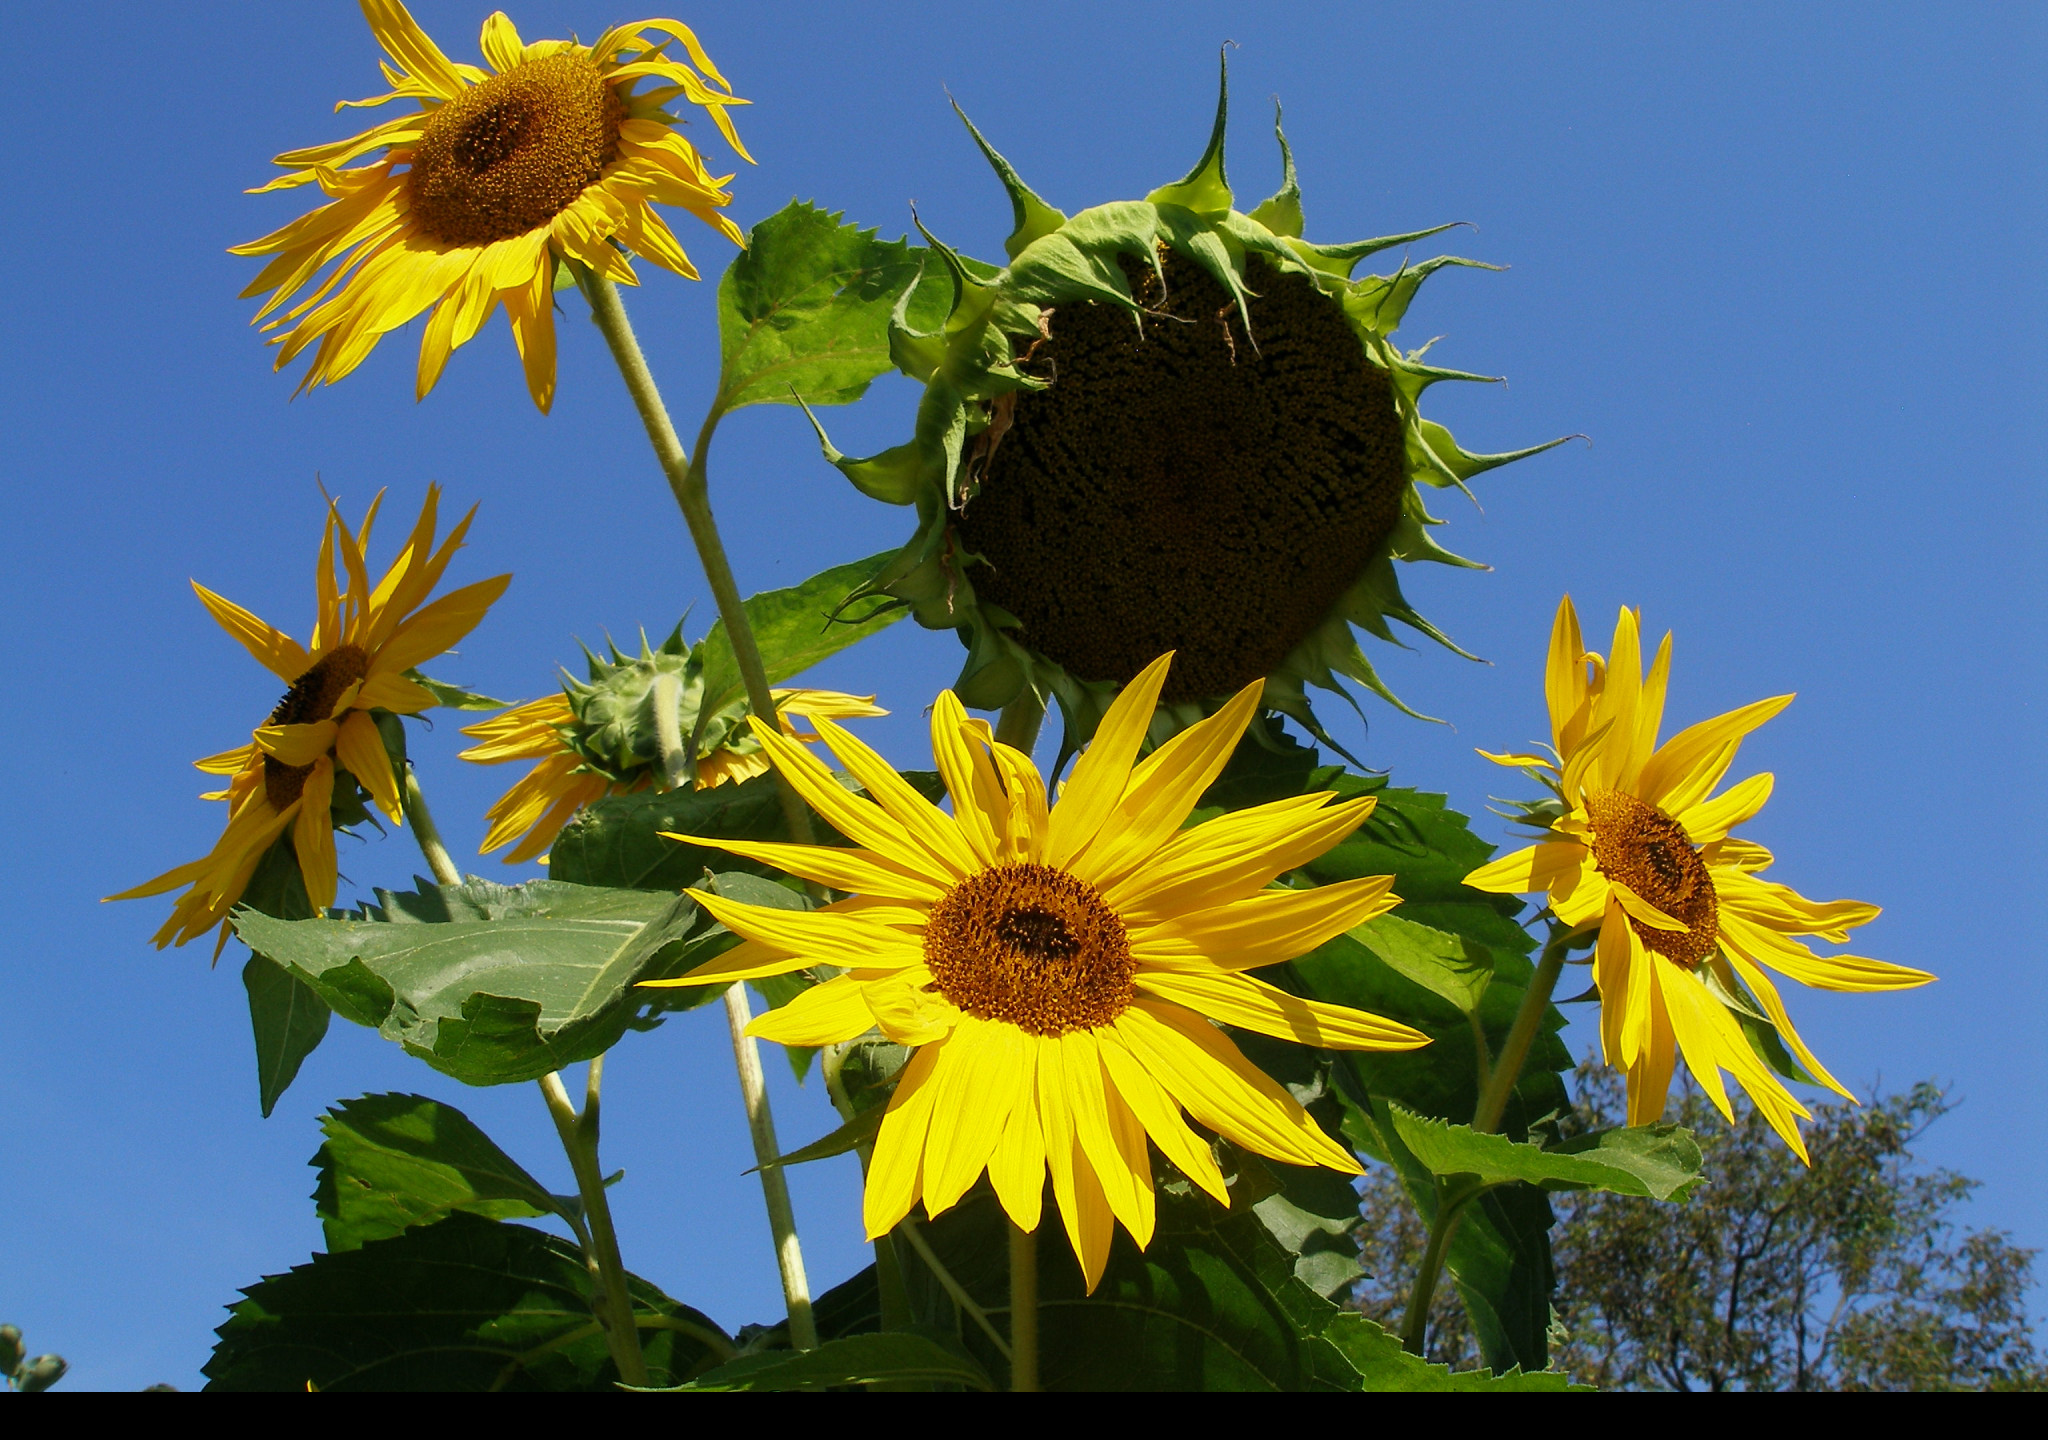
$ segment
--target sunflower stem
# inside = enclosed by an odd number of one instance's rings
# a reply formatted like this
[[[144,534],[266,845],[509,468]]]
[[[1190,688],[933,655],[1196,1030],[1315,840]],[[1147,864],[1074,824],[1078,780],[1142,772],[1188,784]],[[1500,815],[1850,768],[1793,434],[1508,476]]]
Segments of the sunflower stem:
[[[1570,950],[1589,934],[1555,924],[1529,983],[1501,1051],[1486,1073],[1483,1031],[1479,1033],[1483,1086],[1472,1123],[1473,1130],[1487,1134],[1497,1130],[1550,1004],[1552,994]],[[1447,1251],[1469,1201],[1481,1192],[1479,1188],[1448,1191],[1439,1184],[1437,1209],[1404,1319],[1402,1344],[1412,1354],[1423,1356],[1430,1310]]]
[[[649,1381],[598,1158],[601,1080],[603,1055],[590,1061],[584,1109],[578,1114],[558,1073],[550,1073],[538,1082],[576,1180],[586,1223],[585,1260],[594,1284],[593,1308],[623,1384],[644,1387]]]
[[[1035,1232],[1026,1231],[1011,1221],[1009,1243],[1012,1392],[1035,1392],[1040,1391],[1037,1244]]]
[[[1002,710],[995,733],[996,740],[1029,756],[1035,746],[1046,712],[1046,701],[1034,690],[1027,688],[1023,694]]]
[[[875,1237],[872,1246],[875,1256],[881,1329],[888,1332],[900,1332],[912,1329],[913,1319],[893,1232]],[[843,1068],[852,1046],[843,1042],[824,1046],[819,1058],[828,1096],[842,1120],[849,1123],[857,1117],[858,1111],[845,1085]],[[872,1142],[863,1142],[854,1146],[863,1177],[863,1188],[871,1167],[873,1150]]]
[[[446,886],[459,886],[462,882],[462,876],[440,836],[413,766],[407,761],[405,768],[402,810],[419,847],[437,883]]]
[[[1547,1011],[1569,950],[1584,937],[1584,932],[1554,927],[1519,1007],[1502,1050],[1493,1065],[1490,1079],[1476,1109],[1471,1128],[1481,1133],[1491,1133],[1497,1129]]]
[[[744,982],[736,982],[725,992],[725,1006],[735,1058],[786,1301],[791,1343],[798,1350],[815,1349],[819,1343],[805,1269],[783,1168],[775,1163],[780,1154],[757,1043],[747,1032],[752,1016]]]
[[[576,276],[592,307],[593,318],[608,344],[695,545],[758,723],[774,726],[777,712],[766,670],[710,506],[706,462],[711,440],[724,411],[714,402],[698,434],[694,456],[684,448],[634,334],[615,283],[579,265]],[[780,769],[774,771],[790,839],[799,844],[814,843],[808,810]]]

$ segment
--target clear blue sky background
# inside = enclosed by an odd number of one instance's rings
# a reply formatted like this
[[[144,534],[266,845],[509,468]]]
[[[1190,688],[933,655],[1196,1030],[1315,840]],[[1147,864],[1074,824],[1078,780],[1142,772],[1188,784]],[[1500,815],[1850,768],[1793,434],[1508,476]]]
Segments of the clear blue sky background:
[[[1769,693],[1801,696],[1744,754],[1779,777],[1756,833],[1801,890],[1884,903],[1861,948],[1941,975],[1916,994],[1794,997],[1805,1034],[1839,1074],[1860,1084],[1945,1080],[1962,1103],[1925,1150],[1986,1182],[1970,1218],[2044,1245],[2042,822],[2043,133],[2048,11],[2025,5],[755,5],[685,12],[752,107],[734,212],[744,226],[800,195],[900,233],[913,200],[938,235],[997,257],[1008,207],[945,101],[949,88],[1039,190],[1069,210],[1177,179],[1208,135],[1217,43],[1235,39],[1232,174],[1249,200],[1276,181],[1268,96],[1285,100],[1314,238],[1341,240],[1467,219],[1448,243],[1510,272],[1448,271],[1423,292],[1404,339],[1446,335],[1435,357],[1512,381],[1430,398],[1471,449],[1502,449],[1573,431],[1593,438],[1484,480],[1484,514],[1453,498],[1449,541],[1497,571],[1415,575],[1410,594],[1491,667],[1432,651],[1374,653],[1397,690],[1456,729],[1323,707],[1368,759],[1476,814],[1514,781],[1471,755],[1541,735],[1541,651],[1557,596],[1569,588],[1600,632],[1624,602],[1679,638],[1671,715],[1684,723]],[[339,1021],[271,1120],[260,1120],[239,959],[146,947],[165,902],[101,906],[96,899],[204,851],[221,822],[189,760],[236,744],[275,702],[277,686],[204,616],[191,576],[303,635],[321,513],[316,474],[354,507],[382,485],[411,508],[430,479],[482,510],[457,579],[515,571],[509,596],[441,674],[508,698],[541,694],[578,637],[664,630],[705,591],[616,376],[567,296],[556,413],[530,409],[502,320],[458,355],[427,404],[411,400],[417,328],[392,339],[345,385],[291,403],[235,296],[255,267],[223,252],[296,214],[299,199],[243,196],[276,151],[349,132],[329,104],[378,91],[374,45],[353,4],[12,4],[0,73],[0,337],[0,604],[4,604],[5,988],[0,1004],[0,1316],[72,1360],[75,1387],[192,1386],[235,1288],[303,1260],[318,1242],[306,1166],[325,1104],[366,1091],[415,1088],[461,1106],[546,1180],[569,1180],[531,1086],[472,1093]],[[720,1018],[711,1010],[625,1042],[608,1073],[606,1148],[628,1264],[731,1325],[774,1318],[779,1299]],[[821,461],[799,413],[762,407],[727,424],[713,484],[744,588],[766,589],[899,542],[907,516],[861,499]],[[953,639],[903,626],[817,673],[818,682],[879,692],[898,714],[868,729],[899,764],[926,761],[918,713],[958,666]],[[686,431],[713,381],[713,291],[647,268],[632,313]],[[820,1289],[862,1265],[851,1158],[794,1177],[805,1244]],[[474,851],[483,809],[513,775],[458,764],[453,723],[415,747],[450,838]],[[901,438],[915,392],[893,378],[828,423],[855,454]],[[344,889],[405,882],[421,866],[405,837],[343,845]],[[597,31],[623,14],[582,0],[530,0],[514,16],[528,37]],[[487,3],[419,0],[416,14],[452,55],[471,60]],[[831,1123],[824,1097],[778,1076],[783,1135],[802,1142]],[[688,248],[715,277],[726,243],[678,219]]]

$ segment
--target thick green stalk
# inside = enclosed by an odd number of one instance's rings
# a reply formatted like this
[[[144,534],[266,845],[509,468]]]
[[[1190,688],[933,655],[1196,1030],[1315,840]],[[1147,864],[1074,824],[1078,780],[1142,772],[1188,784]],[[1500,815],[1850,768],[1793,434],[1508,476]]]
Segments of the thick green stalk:
[[[578,276],[592,307],[593,319],[607,341],[695,545],[746,688],[752,712],[765,724],[775,724],[776,708],[770,684],[709,503],[706,464],[710,441],[723,414],[716,405],[708,412],[699,433],[694,457],[684,449],[634,334],[616,286],[607,278],[584,269]],[[800,845],[814,842],[808,811],[786,778],[776,771],[781,801],[791,838]]]
[[[412,766],[408,761],[405,768],[402,810],[420,848],[438,884],[449,886],[461,885],[462,877],[442,840]]]
[[[789,1321],[791,1344],[798,1350],[815,1349],[819,1343],[802,1255],[783,1167],[773,1163],[780,1154],[757,1043],[747,1032],[752,1016],[744,982],[737,982],[727,989],[724,999],[730,1034],[766,1206],[770,1219]]]
[[[1011,1222],[1009,1244],[1012,1391],[1035,1392],[1040,1391],[1037,1244],[1035,1232],[1028,1232]]]
[[[590,1062],[584,1110],[578,1115],[558,1074],[550,1074],[538,1082],[572,1168],[583,1204],[586,1262],[594,1283],[593,1307],[623,1384],[645,1387],[649,1381],[598,1159],[599,1099],[603,1055]]]
[[[1471,1128],[1483,1134],[1497,1130],[1550,1004],[1552,995],[1569,951],[1586,933],[1555,927],[1543,951],[1498,1058],[1493,1063],[1475,1111]],[[1437,1211],[1429,1232],[1417,1279],[1409,1299],[1403,1326],[1403,1346],[1418,1357],[1424,1354],[1429,1312],[1446,1254],[1467,1206],[1485,1187],[1448,1190],[1439,1181]]]
[[[679,710],[681,698],[681,683],[674,674],[665,671],[655,675],[650,698],[653,709],[665,786],[670,790],[682,788],[689,783],[687,750],[681,735]]]
[[[996,741],[1030,755],[1036,743],[1046,712],[1045,700],[1028,689],[1001,712],[995,733]]]

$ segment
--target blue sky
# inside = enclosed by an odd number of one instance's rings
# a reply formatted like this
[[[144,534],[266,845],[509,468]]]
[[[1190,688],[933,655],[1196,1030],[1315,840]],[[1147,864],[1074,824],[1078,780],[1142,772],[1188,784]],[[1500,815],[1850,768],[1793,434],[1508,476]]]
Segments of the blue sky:
[[[1406,342],[1444,335],[1432,358],[1510,380],[1430,398],[1469,449],[1504,449],[1568,432],[1592,438],[1484,479],[1478,509],[1446,501],[1449,543],[1496,571],[1415,575],[1410,596],[1489,666],[1434,651],[1373,653],[1403,697],[1456,728],[1323,706],[1354,750],[1502,831],[1484,807],[1516,782],[1472,755],[1541,735],[1541,651],[1558,594],[1571,590],[1598,634],[1622,603],[1676,634],[1675,723],[1790,690],[1800,700],[1748,745],[1744,766],[1777,773],[1777,796],[1753,830],[1799,889],[1886,905],[1858,948],[1940,974],[1937,986],[1887,998],[1797,994],[1793,1009],[1814,1049],[1853,1084],[1946,1080],[1962,1103],[1925,1152],[1986,1182],[1968,1217],[2045,1245],[2042,1024],[2043,684],[2044,83],[2048,13],[2032,6],[1534,5],[758,5],[684,14],[752,107],[737,117],[760,166],[739,168],[733,214],[745,226],[799,195],[898,234],[913,202],[938,236],[998,257],[1008,206],[945,102],[949,90],[1047,198],[1070,210],[1179,178],[1208,135],[1217,43],[1234,39],[1231,169],[1242,199],[1274,187],[1269,96],[1284,100],[1314,239],[1342,240],[1464,219],[1446,245],[1511,270],[1440,274],[1411,311]],[[239,959],[147,948],[163,902],[100,906],[96,899],[204,851],[220,824],[189,761],[235,744],[275,703],[277,686],[204,616],[190,577],[303,634],[324,482],[353,506],[384,485],[406,509],[432,479],[481,511],[457,579],[514,571],[512,591],[439,674],[510,699],[539,695],[580,637],[658,633],[707,595],[614,371],[568,296],[555,414],[530,408],[502,320],[457,355],[427,403],[411,400],[417,329],[393,337],[344,385],[292,402],[235,296],[255,267],[223,252],[296,214],[296,198],[244,196],[275,151],[349,133],[329,104],[378,90],[373,40],[347,1],[12,6],[2,77],[0,461],[7,696],[0,790],[7,798],[0,1316],[71,1359],[75,1387],[192,1386],[235,1288],[300,1261],[318,1244],[306,1166],[325,1105],[368,1090],[415,1089],[458,1104],[545,1180],[568,1179],[532,1087],[470,1092],[340,1022],[270,1120],[260,1120]],[[626,1042],[608,1068],[606,1148],[627,1264],[730,1325],[774,1318],[780,1303],[720,1017],[710,1010]],[[822,461],[799,413],[765,406],[728,421],[713,464],[714,494],[745,590],[771,588],[901,541],[907,515],[861,499]],[[904,625],[814,673],[818,683],[879,693],[896,714],[865,729],[900,764],[925,763],[918,713],[958,669],[954,641]],[[714,379],[713,291],[650,268],[628,305],[686,434]],[[798,1171],[795,1202],[818,1289],[862,1265],[851,1159]],[[450,840],[471,853],[507,773],[461,765],[446,721],[414,747]],[[863,454],[904,436],[915,391],[894,378],[827,420],[839,445]],[[344,895],[422,868],[403,836],[343,846]],[[527,37],[595,32],[623,16],[576,0],[535,0],[514,15]],[[414,12],[450,53],[471,60],[487,4],[418,0]],[[823,1096],[779,1081],[784,1137],[803,1142],[831,1124]],[[677,225],[709,275],[730,258],[724,241]]]

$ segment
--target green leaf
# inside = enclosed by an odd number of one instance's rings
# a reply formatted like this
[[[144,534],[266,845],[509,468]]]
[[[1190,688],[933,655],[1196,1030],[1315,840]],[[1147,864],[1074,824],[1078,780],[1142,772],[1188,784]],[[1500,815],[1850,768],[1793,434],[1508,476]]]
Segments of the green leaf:
[[[532,1229],[461,1214],[338,1254],[326,1255],[250,1287],[217,1333],[221,1338],[205,1368],[209,1391],[388,1391],[447,1392],[517,1391],[602,1392],[616,1389],[617,1375],[590,1306],[592,1279],[576,1245]],[[656,1385],[680,1385],[731,1357],[733,1344],[708,1317],[674,1301],[646,1282],[629,1276],[628,1287],[643,1333],[643,1350]]]
[[[1522,1181],[1551,1190],[1599,1190],[1660,1200],[1683,1199],[1700,1180],[1700,1150],[1690,1133],[1673,1124],[1608,1129],[1551,1150],[1417,1116],[1398,1106],[1390,1106],[1392,1122],[1410,1153],[1437,1177],[1467,1177],[1486,1186]]]
[[[1388,914],[1354,928],[1350,934],[1395,972],[1445,1000],[1468,1016],[1476,1013],[1493,976],[1492,955],[1483,947],[1455,935]]]
[[[253,952],[243,971],[255,1041],[261,1112],[266,1119],[297,1075],[304,1060],[325,1039],[332,1011],[316,992],[268,957]]]
[[[416,669],[406,671],[406,677],[430,692],[438,707],[463,711],[487,712],[505,709],[511,703],[473,692],[435,680]]]
[[[405,896],[378,891],[382,904],[362,907],[361,918],[285,922],[247,910],[236,912],[237,927],[252,946],[288,968],[347,1020],[373,1028],[453,1078],[479,1085],[531,1080],[607,1050],[650,1002],[634,985],[694,965],[691,941],[704,941],[709,928],[692,898],[542,881],[511,888],[475,881],[456,887],[427,886]]]
[[[886,1107],[878,1106],[862,1112],[826,1136],[750,1171],[806,1163],[850,1153],[863,1144],[871,1142],[878,1133],[886,1113]]]
[[[843,621],[834,618],[848,598],[879,574],[897,554],[894,550],[826,570],[796,586],[757,594],[743,603],[771,686],[793,677],[900,620],[907,612],[903,607],[873,608],[855,620]],[[715,623],[696,653],[702,665],[703,689],[699,726],[746,695],[745,687],[722,619]]]
[[[916,285],[907,316],[916,328],[930,329],[945,317],[952,294],[944,267],[923,265],[927,253],[900,241],[888,242],[808,203],[795,201],[753,227],[746,250],[731,263],[719,287],[722,371],[716,407],[723,412],[758,403],[846,404],[860,398],[872,380],[891,368],[889,321],[900,296]]]
[[[1454,1372],[1446,1365],[1432,1364],[1403,1350],[1399,1339],[1363,1315],[1351,1311],[1335,1318],[1323,1333],[1361,1374],[1365,1391],[1457,1391],[1590,1392],[1593,1387],[1572,1384],[1566,1375],[1551,1370],[1525,1374],[1518,1366],[1498,1375],[1486,1370]]]
[[[831,1340],[808,1352],[779,1351],[743,1356],[678,1389],[694,1391],[790,1391],[815,1390],[884,1383],[955,1386],[987,1392],[996,1389],[986,1370],[958,1345],[913,1332],[866,1334]]]
[[[349,1101],[328,1112],[321,1122],[325,1141],[311,1163],[320,1173],[314,1196],[329,1252],[340,1253],[441,1220],[458,1211],[498,1220],[576,1213],[576,1208],[555,1198],[457,1109],[418,1095],[380,1094]]]

